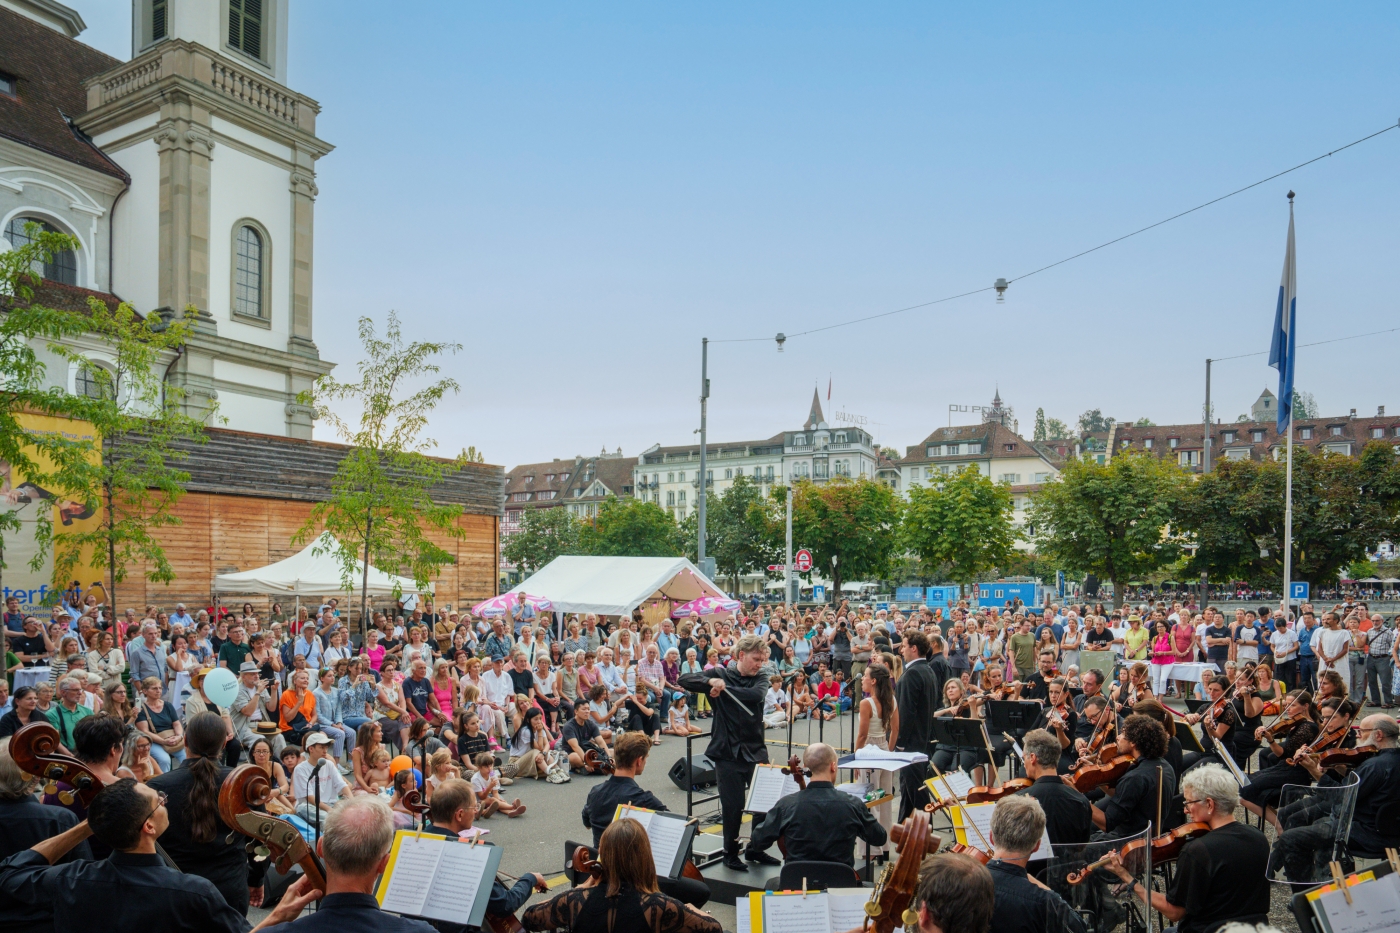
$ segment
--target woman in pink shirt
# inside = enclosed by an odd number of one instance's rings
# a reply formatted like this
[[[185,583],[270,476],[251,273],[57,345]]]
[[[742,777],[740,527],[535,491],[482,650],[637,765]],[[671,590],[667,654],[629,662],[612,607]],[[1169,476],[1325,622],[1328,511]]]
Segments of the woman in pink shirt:
[[[367,646],[363,653],[369,658],[370,668],[376,672],[380,672],[387,649],[378,644],[381,634],[378,629],[372,628],[367,633]]]
[[[1172,627],[1173,657],[1173,664],[1188,664],[1196,661],[1198,637],[1189,612],[1182,608],[1178,614],[1178,622]],[[1176,693],[1179,698],[1188,698],[1193,696],[1195,681],[1176,679]]]
[[[1151,649],[1151,665],[1152,687],[1154,695],[1165,696],[1167,673],[1175,662],[1175,654],[1172,637],[1164,620],[1160,620],[1155,623]]]

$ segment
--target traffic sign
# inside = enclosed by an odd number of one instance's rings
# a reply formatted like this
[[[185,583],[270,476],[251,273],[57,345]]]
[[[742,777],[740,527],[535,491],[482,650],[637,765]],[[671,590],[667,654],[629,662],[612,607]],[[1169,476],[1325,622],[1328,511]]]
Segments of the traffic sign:
[[[806,573],[812,570],[813,564],[813,559],[811,553],[806,549],[800,549],[794,556],[794,568],[799,573]]]
[[[815,585],[813,588],[813,601],[820,603],[826,601],[826,588],[822,585]]]
[[[1310,597],[1310,583],[1306,582],[1290,581],[1289,594],[1290,601],[1308,601]]]
[[[787,567],[785,564],[776,564],[772,565],[768,565],[767,570],[771,572],[781,572],[786,571]]]

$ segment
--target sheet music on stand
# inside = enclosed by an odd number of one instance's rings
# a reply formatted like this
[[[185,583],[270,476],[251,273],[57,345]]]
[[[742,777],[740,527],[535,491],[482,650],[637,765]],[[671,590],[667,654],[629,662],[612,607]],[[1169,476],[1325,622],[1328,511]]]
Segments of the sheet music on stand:
[[[748,812],[757,813],[766,813],[784,797],[799,791],[794,775],[782,773],[782,765],[760,764],[755,767],[754,773],[749,789],[749,795],[744,809]]]
[[[992,816],[996,808],[996,803],[985,803],[953,808],[949,811],[953,822],[955,835],[958,842],[984,850],[990,845]],[[1039,848],[1029,857],[1030,861],[1049,859],[1052,853],[1048,830],[1043,830]],[[976,828],[971,830],[966,827],[969,820]]]
[[[735,933],[837,933],[863,926],[866,918],[864,910],[872,889],[852,888],[837,888],[822,892],[809,891],[804,899],[801,892],[753,892],[735,902]]]
[[[493,881],[503,854],[502,848],[455,841],[435,834],[426,836],[400,829],[395,835],[388,862],[376,893],[382,909],[405,915],[429,918],[476,927],[483,923]]]
[[[926,785],[937,801],[945,799],[951,794],[959,800],[965,800],[968,793],[975,785],[971,777],[961,770],[954,772],[946,772],[942,775],[926,780]]]
[[[656,871],[659,877],[674,878],[678,877],[684,865],[694,833],[694,826],[684,815],[633,807],[620,803],[615,813],[614,822],[620,819],[633,819],[642,824],[651,845]]]
[[[1390,873],[1378,878],[1370,870],[1346,879],[1348,892],[1344,893],[1333,883],[1306,894],[1322,933],[1376,933],[1400,928],[1400,874]]]

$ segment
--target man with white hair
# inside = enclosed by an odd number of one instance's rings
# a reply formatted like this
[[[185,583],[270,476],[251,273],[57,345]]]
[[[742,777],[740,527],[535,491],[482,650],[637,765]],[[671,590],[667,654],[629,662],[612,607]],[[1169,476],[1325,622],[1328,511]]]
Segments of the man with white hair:
[[[166,650],[160,641],[158,624],[153,620],[147,619],[142,623],[141,632],[142,638],[131,642],[126,649],[131,682],[135,683],[148,677],[155,677],[163,681],[166,668]]]
[[[1179,854],[1174,880],[1165,893],[1152,891],[1150,905],[1174,925],[1178,933],[1207,933],[1227,922],[1267,923],[1271,894],[1266,874],[1269,861],[1269,844],[1262,832],[1235,820],[1239,786],[1231,774],[1218,764],[1210,763],[1191,770],[1182,779],[1181,793],[1187,821],[1206,824],[1210,831],[1186,843]],[[1136,878],[1115,855],[1105,867],[1131,886],[1133,898],[1146,896]]]
[[[85,675],[81,680],[78,676],[65,676],[58,684],[58,702],[51,705],[45,714],[49,721],[59,731],[59,740],[63,747],[70,751],[74,751],[73,731],[78,722],[92,714],[92,710],[82,704],[84,692]]]
[[[1028,796],[1015,795],[999,800],[993,812],[989,836],[995,856],[986,866],[992,877],[995,894],[995,904],[991,927],[997,933],[1060,933],[1087,933],[1087,927],[1079,914],[1058,895],[1028,877],[1027,868],[1030,857],[1038,850],[1046,828],[1045,813],[1036,799]]]
[[[767,814],[763,822],[753,830],[749,851],[764,851],[784,836],[788,861],[815,861],[840,862],[854,867],[854,843],[858,837],[872,846],[884,845],[888,835],[871,811],[856,797],[835,789],[838,757],[832,746],[820,743],[807,746],[803,758],[803,766],[811,775],[803,791],[782,797]]]

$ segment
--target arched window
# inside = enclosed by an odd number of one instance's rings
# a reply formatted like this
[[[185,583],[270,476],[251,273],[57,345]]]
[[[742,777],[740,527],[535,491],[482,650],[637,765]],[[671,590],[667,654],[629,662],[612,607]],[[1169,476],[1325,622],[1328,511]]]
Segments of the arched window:
[[[49,261],[35,264],[34,271],[45,279],[74,286],[78,284],[76,256],[72,250],[62,250],[51,257]],[[16,216],[7,224],[6,237],[15,249],[33,242],[34,238],[30,236],[26,228],[27,224],[37,224],[42,231],[54,233],[61,232],[51,224],[37,217],[27,216]]]
[[[101,368],[94,363],[87,366],[80,366],[75,373],[75,393],[89,398],[97,398],[110,397],[112,390],[109,380],[103,380],[100,374],[95,371]]]
[[[262,235],[251,225],[243,225],[237,230],[235,248],[235,271],[234,312],[256,318],[266,317],[263,303],[264,289],[264,245]]]

